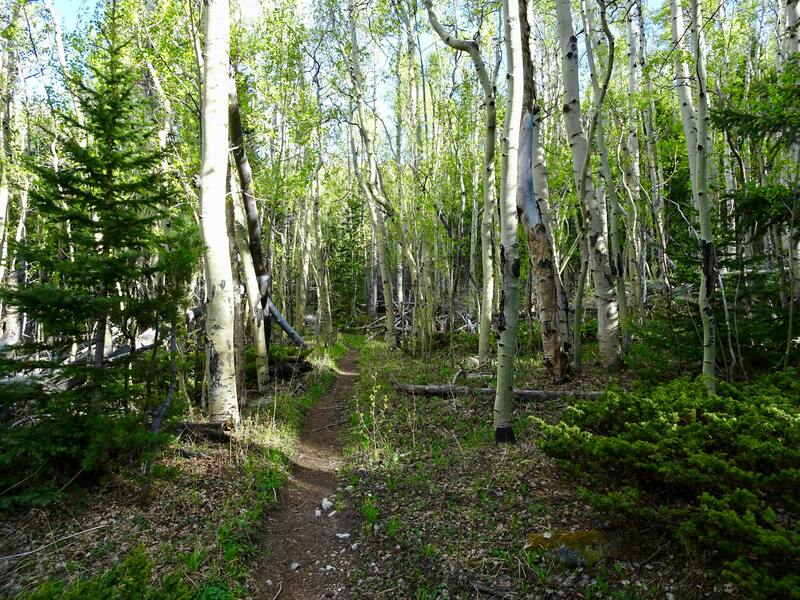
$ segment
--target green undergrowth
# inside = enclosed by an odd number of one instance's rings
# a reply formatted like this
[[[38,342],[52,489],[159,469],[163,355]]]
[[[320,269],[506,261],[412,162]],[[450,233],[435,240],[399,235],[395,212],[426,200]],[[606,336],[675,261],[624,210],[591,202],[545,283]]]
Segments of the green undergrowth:
[[[480,586],[508,595],[536,594],[546,587],[563,592],[563,597],[656,598],[660,590],[649,584],[637,585],[630,562],[613,571],[614,561],[603,556],[595,565],[578,573],[566,568],[547,555],[524,549],[529,533],[548,531],[556,524],[566,523],[582,529],[598,527],[586,518],[585,503],[556,481],[533,437],[520,437],[519,443],[498,448],[493,441],[492,398],[459,398],[417,397],[393,391],[392,382],[419,383],[447,382],[454,375],[465,355],[452,357],[445,347],[424,358],[411,357],[399,350],[388,350],[382,342],[367,341],[361,351],[359,383],[351,402],[351,424],[347,450],[346,478],[349,502],[359,517],[364,560],[353,566],[351,598],[373,598],[390,588],[389,598],[473,598]],[[518,423],[532,407],[518,403],[514,412]],[[382,558],[378,568],[373,565],[375,555]]]
[[[750,384],[718,384],[717,394],[709,394],[700,381],[682,379],[638,393],[607,392],[601,400],[578,403],[564,413],[562,422],[550,426],[540,421],[543,449],[559,460],[563,469],[583,484],[582,495],[597,508],[640,524],[664,530],[721,568],[721,579],[736,586],[749,598],[800,598],[800,534],[797,527],[800,514],[800,379],[797,372],[765,376]]]
[[[277,492],[288,476],[294,444],[301,428],[306,410],[320,400],[330,387],[335,377],[335,360],[344,356],[349,339],[341,339],[327,348],[314,348],[307,355],[316,368],[305,380],[302,393],[294,394],[280,388],[262,402],[255,402],[246,413],[241,428],[227,453],[233,463],[218,475],[231,490],[220,509],[213,516],[214,539],[211,546],[197,546],[189,552],[179,550],[176,541],[155,540],[152,545],[135,547],[119,562],[105,572],[70,581],[46,580],[32,591],[20,593],[17,598],[27,600],[77,600],[81,599],[118,600],[225,600],[246,597],[252,565],[251,559],[257,549],[257,534],[265,513],[277,501]],[[196,451],[211,452],[211,445],[205,443],[194,447]],[[174,489],[173,494],[193,494],[193,489]]]

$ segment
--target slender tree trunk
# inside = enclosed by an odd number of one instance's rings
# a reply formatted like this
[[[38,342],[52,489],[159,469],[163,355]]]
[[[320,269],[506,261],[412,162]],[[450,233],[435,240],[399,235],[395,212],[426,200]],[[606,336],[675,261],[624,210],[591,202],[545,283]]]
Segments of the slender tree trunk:
[[[532,7],[529,0],[519,0],[519,9],[521,24],[521,33],[523,85],[521,129],[519,153],[519,187],[517,191],[517,203],[527,234],[533,273],[528,276],[536,295],[536,302],[541,331],[544,362],[554,381],[561,382],[567,379],[569,372],[569,355],[564,351],[557,324],[558,314],[558,303],[556,277],[556,264],[540,203],[541,196],[536,195],[537,184],[547,190],[547,183],[541,170],[534,172],[534,152],[539,144],[539,125],[541,108],[538,102],[531,48],[531,35]]]
[[[259,291],[260,311],[253,307],[254,314],[263,338],[265,351],[264,360],[268,361],[272,319],[269,310],[272,282],[270,263],[266,260],[262,249],[261,236],[261,222],[256,202],[252,170],[245,150],[235,77],[231,77],[229,93],[229,131],[233,156],[236,164],[242,195],[242,202],[246,217],[249,247]],[[266,362],[257,368],[268,372],[268,366]],[[258,349],[262,344],[257,344]]]
[[[605,91],[602,87],[595,61],[595,51],[599,51],[601,44],[596,33],[591,10],[586,0],[581,0],[580,5],[585,33],[585,46],[594,100],[597,110],[596,142],[600,160],[600,182],[597,189],[598,198],[608,198],[608,228],[610,247],[609,265],[616,289],[619,316],[623,332],[623,343],[627,344],[626,326],[628,313],[625,272],[619,220],[620,208],[615,179],[611,169],[605,135],[604,118],[600,107]],[[607,204],[601,201],[600,205]]]
[[[251,248],[249,244],[249,237],[246,214],[242,197],[237,192],[235,184],[236,180],[232,178],[232,198],[234,213],[234,236],[238,252],[240,257],[248,303],[250,310],[250,333],[255,350],[257,382],[259,392],[266,392],[268,387],[268,353],[265,336],[263,334],[263,325],[261,296]]]
[[[235,219],[233,200],[233,196],[238,195],[238,188],[235,184],[235,180],[231,175],[229,167],[228,175],[230,195],[226,200],[226,223],[232,274],[234,310],[233,316],[234,332],[234,360],[236,380],[236,389],[241,409],[246,403],[246,395],[244,389],[244,354],[245,350],[244,321],[244,314],[241,293],[240,268],[241,264],[236,244]]]
[[[680,0],[670,0],[672,38],[675,49],[673,53],[675,57],[675,78],[681,112],[682,123],[686,142],[691,183],[692,189],[696,189],[697,184],[696,171],[698,162],[697,155],[697,141],[698,133],[694,105],[691,92],[689,68],[685,60],[685,55],[684,51],[686,38],[686,30],[683,19],[683,9]]]
[[[317,274],[317,289],[318,323],[321,328],[322,337],[326,346],[332,342],[333,336],[333,324],[330,297],[330,289],[327,259],[327,250],[322,231],[322,215],[321,211],[322,179],[318,172],[313,191],[313,212],[312,216],[315,254],[315,270]],[[323,152],[321,134],[319,140],[320,152]]]
[[[697,125],[696,152],[697,165],[696,170],[695,204],[699,213],[700,229],[700,251],[702,260],[699,296],[698,300],[703,328],[703,363],[702,374],[706,386],[711,392],[715,391],[715,378],[716,356],[714,301],[716,278],[714,245],[711,224],[711,202],[708,192],[708,146],[710,139],[707,133],[708,113],[707,83],[704,42],[701,28],[699,0],[690,0],[693,25],[692,32],[696,69],[698,104],[696,118]]]
[[[298,260],[298,271],[295,291],[294,328],[302,332],[304,328],[307,298],[307,289],[312,247],[312,234],[311,230],[313,190],[309,190],[305,197],[302,206],[298,209],[297,220],[297,237],[299,241],[300,249]],[[316,173],[312,173],[312,180],[316,177]]]
[[[209,359],[208,393],[210,420],[238,425],[240,418],[237,394],[234,349],[234,290],[227,232],[225,203],[228,156],[229,36],[230,17],[228,0],[208,0],[206,5],[203,86],[201,181],[201,219],[203,238],[207,249],[205,259],[209,295],[206,316],[206,349]]]
[[[431,25],[443,41],[449,46],[458,51],[467,52],[472,60],[484,94],[485,120],[483,189],[484,187],[484,207],[481,228],[481,245],[482,287],[481,308],[479,326],[479,347],[478,358],[480,362],[486,362],[488,355],[495,282],[495,266],[493,262],[493,230],[496,201],[495,186],[495,157],[497,118],[496,111],[496,91],[477,42],[473,39],[459,39],[447,33],[439,22],[432,8],[431,0],[425,0]]]
[[[518,227],[517,204],[518,182],[518,155],[523,96],[523,59],[519,4],[514,0],[503,0],[503,10],[505,17],[505,43],[508,72],[507,78],[508,100],[505,122],[505,145],[502,160],[502,187],[500,205],[500,221],[501,227],[500,256],[503,285],[500,300],[500,316],[497,367],[497,380],[494,415],[495,442],[514,442],[514,433],[511,423],[512,404],[519,310],[519,290],[520,264],[518,246]]]
[[[389,260],[388,232],[386,226],[383,210],[391,210],[380,189],[378,166],[371,127],[367,120],[366,109],[363,94],[363,81],[361,73],[356,23],[356,12],[353,7],[350,14],[351,22],[350,38],[351,44],[349,61],[351,80],[356,98],[356,106],[361,137],[365,152],[366,171],[365,180],[366,200],[369,208],[376,244],[377,257],[385,304],[386,322],[385,338],[388,345],[393,348],[395,342],[393,296],[391,285],[391,274]]]
[[[606,367],[615,367],[619,361],[619,344],[618,335],[619,321],[617,297],[612,278],[606,239],[607,217],[604,199],[596,196],[593,181],[589,170],[590,144],[602,105],[602,98],[598,99],[593,113],[588,140],[581,121],[580,95],[577,62],[578,58],[577,39],[574,33],[569,0],[557,0],[556,7],[562,63],[564,94],[564,120],[571,148],[574,177],[579,197],[587,218],[588,234],[589,267],[594,287],[598,319],[598,336],[601,363]],[[606,81],[602,88],[607,90],[607,82],[610,76],[613,52],[609,52],[609,63],[605,77]]]
[[[9,303],[6,314],[6,332],[0,347],[8,345],[13,346],[22,342],[24,317],[19,311],[17,306]],[[15,237],[15,243],[19,244],[24,240],[26,233],[26,222],[28,210],[28,193],[30,182],[26,177],[20,190],[19,205],[19,217]],[[9,289],[17,289],[25,284],[26,274],[26,266],[23,261],[11,260],[10,273],[8,284]]]

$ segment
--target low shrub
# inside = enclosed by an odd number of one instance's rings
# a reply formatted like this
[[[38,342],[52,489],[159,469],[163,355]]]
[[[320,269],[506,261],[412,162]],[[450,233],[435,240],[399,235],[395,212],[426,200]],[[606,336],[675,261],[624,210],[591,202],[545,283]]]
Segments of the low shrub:
[[[800,513],[800,379],[795,372],[767,376],[751,384],[719,384],[717,394],[708,394],[701,382],[683,379],[640,393],[607,392],[600,400],[581,402],[566,410],[562,422],[552,425],[539,422],[544,434],[541,446],[586,487],[580,489],[589,502],[604,511],[666,531],[722,565],[721,576],[752,598],[800,598],[800,533],[797,526]]]

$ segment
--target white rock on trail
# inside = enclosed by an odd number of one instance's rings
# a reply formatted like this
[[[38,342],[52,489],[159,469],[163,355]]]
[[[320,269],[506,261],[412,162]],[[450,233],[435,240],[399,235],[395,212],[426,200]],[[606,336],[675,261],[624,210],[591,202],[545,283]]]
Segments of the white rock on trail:
[[[316,509],[315,512],[315,517],[320,517],[322,514],[322,510],[320,509]]]
[[[300,567],[300,564],[296,562],[292,562],[290,566],[290,570],[294,572],[295,571]]]
[[[330,518],[334,517],[337,513],[337,511],[335,510],[331,512],[327,515]]]
[[[335,505],[326,497],[324,497],[321,502],[321,506],[323,511],[327,511],[333,507]]]
[[[337,533],[336,536],[340,539],[346,539],[350,537],[350,534],[348,533]]]

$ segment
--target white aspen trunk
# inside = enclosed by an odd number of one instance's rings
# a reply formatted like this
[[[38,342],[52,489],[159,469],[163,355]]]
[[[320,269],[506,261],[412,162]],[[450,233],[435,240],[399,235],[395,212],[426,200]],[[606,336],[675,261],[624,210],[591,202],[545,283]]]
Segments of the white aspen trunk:
[[[479,200],[478,193],[480,177],[480,167],[476,160],[472,174],[472,201],[470,231],[469,275],[472,288],[474,292],[473,302],[474,306],[474,313],[477,317],[480,312],[480,289],[478,288],[477,267],[478,260],[477,256],[478,240],[478,222]],[[479,144],[476,132],[475,146],[477,150]]]
[[[0,173],[0,285],[4,280],[6,275],[7,241],[7,225],[9,209],[9,190],[7,172],[7,158],[3,157],[2,173]],[[0,149],[4,154],[4,150]]]
[[[14,91],[15,63],[13,48],[10,47],[10,42],[6,42],[5,48],[0,46],[0,79],[3,83],[1,91],[2,95],[0,122],[0,286],[5,281],[7,260],[8,242],[8,222],[10,206],[9,176],[11,156],[10,128],[12,99]],[[15,14],[12,18],[12,26],[16,16]]]
[[[500,300],[500,316],[497,365],[497,382],[494,409],[495,442],[514,442],[514,433],[511,422],[518,319],[519,315],[519,290],[520,264],[518,248],[518,226],[517,203],[518,177],[518,154],[523,97],[523,59],[519,4],[514,0],[503,0],[503,10],[505,17],[505,44],[508,69],[507,76],[508,101],[505,121],[504,152],[502,158],[500,213],[501,236],[500,243],[500,259],[503,282]]]
[[[787,0],[786,5],[786,40],[785,45],[787,57],[794,53],[800,53],[800,0]]]
[[[606,145],[603,113],[597,108],[596,140],[600,159],[600,174],[603,182],[598,186],[598,198],[608,197],[608,227],[610,246],[609,264],[616,288],[619,316],[623,331],[623,342],[627,345],[626,327],[628,312],[625,272],[623,265],[623,245],[620,240],[619,216],[620,208],[615,179],[611,170],[608,151]],[[586,0],[581,0],[580,4],[585,33],[585,47],[592,85],[594,102],[598,106],[604,93],[597,71],[595,59],[595,50],[600,48],[600,43],[596,35],[592,15]]]
[[[667,247],[666,230],[664,222],[664,207],[662,184],[663,176],[658,155],[658,134],[655,119],[656,112],[654,100],[655,96],[649,75],[645,79],[645,88],[647,99],[647,104],[643,110],[643,121],[645,133],[649,172],[651,201],[651,207],[657,244],[657,251],[660,275],[668,299],[671,294],[666,251]],[[641,0],[636,0],[637,5],[639,40],[639,70],[644,75],[646,60],[646,43],[644,14],[642,8]]]
[[[240,257],[250,315],[249,323],[250,327],[250,333],[256,354],[257,387],[259,392],[266,392],[268,388],[268,350],[262,328],[262,308],[260,291],[253,258],[250,248],[246,214],[242,198],[237,189],[235,177],[231,179],[232,197],[234,212],[234,227],[236,247]]]
[[[51,17],[54,32],[54,36],[59,63],[65,82],[65,86],[68,92],[71,102],[73,110],[75,113],[79,124],[84,124],[84,117],[82,113],[78,102],[73,91],[72,85],[70,78],[69,66],[66,57],[65,48],[63,42],[63,36],[60,22],[54,6],[51,0],[45,0],[45,5]]]
[[[686,37],[686,30],[683,19],[683,9],[680,0],[670,0],[673,45],[675,46],[674,54],[675,58],[675,77],[681,113],[682,122],[687,149],[691,184],[693,190],[696,189],[697,183],[696,173],[697,165],[697,139],[698,135],[694,104],[691,93],[689,68],[684,58],[683,50]]]
[[[619,360],[619,343],[618,334],[619,322],[617,296],[612,280],[606,237],[607,219],[604,199],[596,196],[589,168],[590,149],[581,119],[580,96],[577,61],[578,57],[577,42],[573,27],[569,0],[558,0],[556,6],[562,62],[564,97],[564,120],[571,149],[574,176],[579,197],[586,215],[588,235],[589,269],[592,275],[598,318],[598,337],[601,363],[606,367],[617,367]],[[598,103],[593,113],[593,118],[590,128],[590,138],[594,131],[601,107]],[[610,63],[606,73],[606,80],[610,74]],[[609,62],[613,57],[613,52],[609,52]]]
[[[232,273],[234,309],[233,317],[234,329],[234,361],[236,380],[236,389],[240,409],[246,405],[247,397],[244,386],[244,362],[245,343],[244,322],[245,318],[242,299],[240,273],[240,259],[236,244],[235,219],[233,201],[233,196],[239,193],[229,167],[228,172],[229,190],[230,194],[226,199],[226,224]]]
[[[569,331],[569,307],[561,276],[561,260],[558,254],[553,233],[553,220],[551,212],[546,154],[542,143],[541,124],[541,111],[534,113],[533,131],[533,149],[534,153],[533,164],[534,190],[536,200],[548,237],[554,264],[554,275],[557,299],[556,324],[561,345],[563,351],[569,356],[571,349],[571,339]]]
[[[472,60],[484,94],[485,120],[483,185],[484,191],[484,207],[481,225],[481,252],[482,282],[481,307],[479,322],[479,343],[478,360],[482,363],[488,359],[492,312],[495,299],[495,265],[493,259],[493,237],[494,217],[496,209],[495,172],[496,130],[497,126],[495,85],[490,76],[477,42],[473,39],[460,39],[448,34],[440,24],[432,8],[431,0],[426,0],[429,18],[432,26],[439,36],[447,45],[456,50],[467,52]]]
[[[698,300],[703,328],[703,363],[702,374],[705,385],[711,392],[715,391],[716,346],[715,336],[714,295],[716,281],[715,256],[711,220],[711,202],[708,192],[708,147],[710,140],[707,133],[708,117],[707,78],[706,74],[704,42],[700,25],[701,14],[699,0],[690,0],[693,25],[692,35],[696,65],[697,91],[698,102],[696,120],[697,124],[696,173],[695,203],[699,214],[700,230],[700,249],[702,260],[699,296]]]
[[[6,319],[6,331],[2,341],[0,347],[18,345],[22,340],[24,325],[24,315],[20,313],[17,306],[10,303],[7,308]],[[26,231],[26,222],[28,210],[28,194],[30,182],[26,177],[20,190],[19,205],[19,218],[16,230],[15,239],[16,244],[21,243],[25,237]],[[18,265],[14,259],[10,267],[11,274],[7,285],[11,289],[16,289],[25,284],[26,272],[25,266],[21,261]]]
[[[628,83],[629,99],[633,104],[627,118],[629,130],[627,140],[627,149],[630,159],[629,167],[625,173],[633,207],[633,212],[638,213],[637,206],[641,198],[641,181],[639,138],[639,111],[635,107],[641,95],[641,74],[639,59],[641,41],[638,32],[638,0],[628,0],[626,24],[628,43]],[[641,221],[637,223],[629,223],[627,236],[630,241],[632,259],[630,263],[632,278],[632,291],[631,298],[633,306],[632,311],[634,318],[640,319],[643,301],[641,257],[643,252],[641,239],[642,227]]]
[[[351,80],[356,98],[356,105],[362,142],[364,146],[367,171],[365,185],[367,193],[365,199],[368,203],[373,226],[373,235],[375,236],[377,256],[385,303],[386,319],[385,340],[390,347],[395,346],[393,295],[391,287],[391,273],[389,259],[388,235],[383,210],[390,208],[380,189],[380,185],[377,158],[375,154],[371,126],[368,122],[363,94],[363,80],[361,75],[356,23],[356,10],[351,8],[351,28],[350,32],[351,52],[349,59]]]
[[[529,0],[519,0],[523,73],[522,114],[519,153],[519,188],[517,192],[517,203],[527,234],[532,270],[529,279],[536,296],[537,313],[541,329],[544,363],[555,382],[564,382],[569,374],[569,357],[559,333],[558,322],[558,287],[556,283],[557,267],[543,210],[548,192],[546,175],[541,166],[534,170],[534,152],[539,152],[541,108],[538,101],[531,46],[532,5]],[[535,191],[542,186],[545,200]]]
[[[314,193],[313,220],[315,244],[315,269],[317,276],[318,323],[321,328],[323,342],[326,346],[332,342],[333,336],[333,325],[330,295],[329,275],[327,261],[327,250],[322,232],[322,223],[321,202],[322,188],[321,178],[318,172]],[[321,135],[320,137],[320,152],[322,152]],[[400,274],[402,280],[402,270]]]
[[[298,210],[296,236],[299,241],[300,250],[298,258],[298,272],[295,293],[294,328],[302,333],[304,328],[307,299],[309,272],[312,247],[312,235],[311,226],[312,222],[313,182],[312,186]],[[312,173],[312,179],[316,177],[316,173]]]
[[[205,20],[205,48],[203,74],[202,146],[201,167],[201,223],[206,252],[205,259],[207,284],[209,291],[206,316],[206,350],[209,359],[208,398],[210,420],[238,425],[240,418],[236,384],[234,349],[234,292],[227,231],[225,206],[228,153],[229,33],[230,16],[228,0],[207,0]]]

